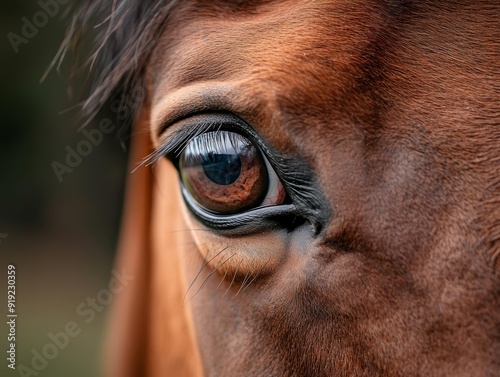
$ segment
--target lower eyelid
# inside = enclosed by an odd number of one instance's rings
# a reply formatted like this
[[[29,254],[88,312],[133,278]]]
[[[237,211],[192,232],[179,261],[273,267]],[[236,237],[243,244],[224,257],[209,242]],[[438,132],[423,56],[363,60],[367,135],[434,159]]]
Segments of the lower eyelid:
[[[227,216],[210,213],[200,208],[187,192],[186,188],[182,185],[181,189],[187,208],[202,224],[222,235],[233,236],[237,236],[255,233],[264,231],[265,232],[281,228],[281,218],[291,217],[295,218],[300,217],[293,204],[286,204],[275,206],[259,207],[243,213],[228,215]]]

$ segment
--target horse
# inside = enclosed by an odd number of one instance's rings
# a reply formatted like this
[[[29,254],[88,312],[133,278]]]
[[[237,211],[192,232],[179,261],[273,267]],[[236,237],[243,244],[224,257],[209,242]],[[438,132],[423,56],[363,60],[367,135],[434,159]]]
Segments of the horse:
[[[500,374],[500,37],[498,1],[424,0],[295,0],[215,1],[191,0],[93,0],[80,3],[61,51],[69,50],[83,35],[94,39],[89,61],[95,74],[91,92],[82,109],[91,118],[116,94],[126,103],[135,89],[143,93],[128,120],[131,125],[130,169],[116,266],[136,279],[117,297],[111,313],[105,361],[107,376],[492,376]]]

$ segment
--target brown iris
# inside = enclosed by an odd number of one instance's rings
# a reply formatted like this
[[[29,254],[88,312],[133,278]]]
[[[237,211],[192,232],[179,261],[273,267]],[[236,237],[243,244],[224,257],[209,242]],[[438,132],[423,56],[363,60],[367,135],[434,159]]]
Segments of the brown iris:
[[[243,211],[260,205],[268,192],[269,178],[265,162],[260,152],[247,138],[237,133],[226,131],[214,131],[197,136],[188,143],[180,158],[180,170],[183,183],[191,195],[201,207],[209,211],[220,214],[229,214]]]

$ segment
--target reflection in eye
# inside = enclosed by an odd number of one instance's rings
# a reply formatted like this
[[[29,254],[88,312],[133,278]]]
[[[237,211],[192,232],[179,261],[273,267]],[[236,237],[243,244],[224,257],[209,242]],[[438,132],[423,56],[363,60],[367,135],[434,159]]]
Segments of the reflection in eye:
[[[252,208],[282,204],[286,196],[286,192],[278,177],[260,151],[245,137],[237,133],[226,131],[215,131],[202,134],[189,141],[180,158],[179,167],[183,183],[190,194],[201,207],[208,211],[218,214],[232,214],[244,211]]]

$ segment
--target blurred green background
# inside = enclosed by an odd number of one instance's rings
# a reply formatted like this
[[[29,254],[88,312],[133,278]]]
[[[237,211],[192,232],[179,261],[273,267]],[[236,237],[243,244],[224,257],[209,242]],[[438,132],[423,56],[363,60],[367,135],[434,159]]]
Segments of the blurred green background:
[[[0,94],[1,123],[0,148],[0,302],[2,318],[0,330],[0,344],[3,356],[0,365],[0,376],[31,375],[9,369],[6,357],[8,348],[7,333],[7,264],[16,265],[16,312],[16,364],[31,368],[40,376],[55,377],[62,376],[83,377],[99,375],[108,306],[88,324],[77,314],[76,307],[106,287],[110,279],[121,210],[126,164],[125,140],[115,132],[104,135],[102,143],[94,148],[72,172],[63,174],[63,181],[59,182],[52,166],[53,161],[65,162],[68,146],[75,148],[80,141],[87,139],[78,130],[82,123],[77,109],[78,92],[87,85],[83,81],[76,85],[73,99],[68,94],[68,63],[58,72],[53,69],[44,82],[40,81],[58,49],[69,21],[67,11],[71,4],[62,6],[52,16],[48,15],[46,25],[38,27],[36,34],[20,45],[16,54],[8,33],[23,37],[24,16],[29,21],[44,25],[44,17],[37,13],[43,10],[38,1],[23,1],[3,0],[0,4],[0,25],[2,40],[0,51],[2,84]],[[69,344],[40,371],[32,368],[33,350],[40,352],[51,341],[47,334],[62,332],[69,321],[77,322],[82,332],[70,340]],[[98,126],[94,123],[86,127],[92,129]]]

